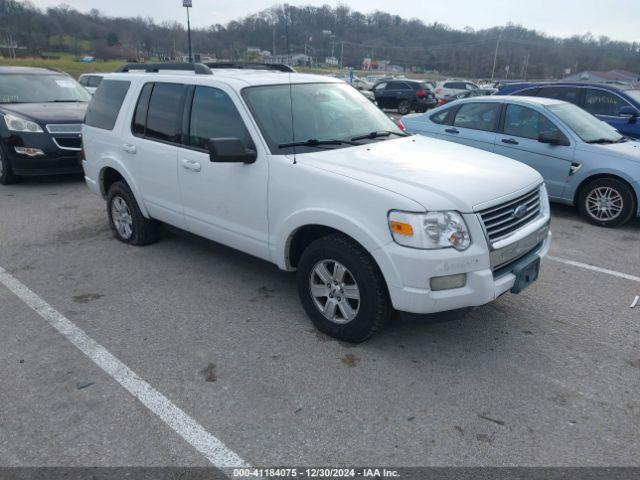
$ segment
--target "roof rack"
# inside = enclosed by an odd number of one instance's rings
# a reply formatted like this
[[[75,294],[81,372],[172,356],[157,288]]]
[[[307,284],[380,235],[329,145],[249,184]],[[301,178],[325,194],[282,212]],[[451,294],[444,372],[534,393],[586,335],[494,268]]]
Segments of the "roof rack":
[[[168,62],[164,63],[127,63],[118,68],[117,72],[128,72],[138,70],[143,70],[149,73],[156,73],[162,70],[187,71],[192,71],[197,74],[211,75],[212,73],[209,67],[201,63],[173,63]]]
[[[265,70],[292,73],[296,73],[296,70],[290,66],[283,64],[269,64],[254,62],[208,62],[204,64],[211,69],[242,69]]]

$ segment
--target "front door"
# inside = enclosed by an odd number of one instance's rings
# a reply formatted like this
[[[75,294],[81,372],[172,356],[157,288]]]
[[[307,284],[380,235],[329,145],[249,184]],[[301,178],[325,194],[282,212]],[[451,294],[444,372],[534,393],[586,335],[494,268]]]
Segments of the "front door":
[[[514,104],[507,104],[503,129],[496,137],[495,152],[527,164],[539,172],[543,177],[550,197],[561,198],[568,178],[570,174],[572,162],[574,155],[574,146],[554,145],[543,143],[538,140],[541,134],[567,139],[566,135],[550,120],[541,113],[531,108]]]
[[[240,138],[248,148],[257,149],[246,127],[245,120],[233,100],[239,101],[235,93],[222,86],[220,88],[196,86],[188,102],[183,141],[185,145],[178,148],[178,169],[183,207],[188,230],[194,233],[265,259],[269,259],[268,246],[267,191],[268,177],[268,166],[265,153],[259,148],[257,160],[253,164],[211,162],[208,151],[208,141],[212,138]]]
[[[601,120],[609,124],[620,132],[622,135],[634,137],[638,137],[638,128],[634,120],[630,120],[629,116],[620,115],[620,112],[623,107],[633,107],[626,100],[614,93],[604,90],[591,88],[587,88],[585,94],[585,110],[594,115]]]

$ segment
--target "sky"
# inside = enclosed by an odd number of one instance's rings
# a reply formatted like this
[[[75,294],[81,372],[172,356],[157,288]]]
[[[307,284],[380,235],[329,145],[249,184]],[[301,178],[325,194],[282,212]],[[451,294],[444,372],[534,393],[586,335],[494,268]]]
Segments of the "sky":
[[[379,10],[409,18],[418,18],[427,23],[438,22],[447,24],[455,28],[470,26],[476,29],[502,25],[512,22],[555,36],[565,37],[589,32],[596,36],[604,35],[617,40],[640,41],[640,0],[458,0],[454,2],[443,0],[405,0],[401,2],[392,2],[386,0],[290,0],[286,2],[279,0],[242,0],[233,2],[217,0],[193,0],[192,26],[203,27],[218,23],[222,24],[260,11],[277,4],[288,3],[292,5],[346,5],[355,10],[367,13]],[[53,0],[31,0],[37,7],[45,8],[63,3],[84,12],[94,8],[109,16],[136,16],[151,17],[157,22],[168,20],[187,21],[181,0]]]

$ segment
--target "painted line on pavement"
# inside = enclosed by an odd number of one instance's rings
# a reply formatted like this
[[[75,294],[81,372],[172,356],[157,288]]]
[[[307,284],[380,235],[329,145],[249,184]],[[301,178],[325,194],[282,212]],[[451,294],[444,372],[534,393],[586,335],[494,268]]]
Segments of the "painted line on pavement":
[[[213,466],[220,468],[246,467],[250,465],[182,410],[140,377],[105,348],[90,337],[81,329],[57,311],[41,298],[0,266],[0,282],[58,331],[99,367],[109,375],[194,448],[208,459]]]
[[[640,282],[640,277],[612,270],[606,269],[592,265],[562,258],[549,255],[546,258],[550,260],[572,266],[589,270],[601,273],[606,274],[631,281]]]

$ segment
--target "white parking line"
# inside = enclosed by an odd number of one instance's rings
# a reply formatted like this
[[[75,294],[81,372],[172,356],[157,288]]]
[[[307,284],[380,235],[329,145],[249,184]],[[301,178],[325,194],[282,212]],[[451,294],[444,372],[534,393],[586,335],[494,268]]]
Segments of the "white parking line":
[[[213,466],[220,468],[245,467],[249,465],[239,456],[228,448],[217,438],[208,432],[196,421],[150,385],[117,358],[78,327],[5,270],[0,266],[0,282],[63,335],[99,367],[109,375],[198,451],[207,458]]]
[[[616,271],[603,268],[588,264],[566,259],[548,255],[550,256],[545,257],[550,260],[565,264],[572,266],[589,270],[614,276],[628,280],[640,282],[640,277],[635,276],[621,272]]]

